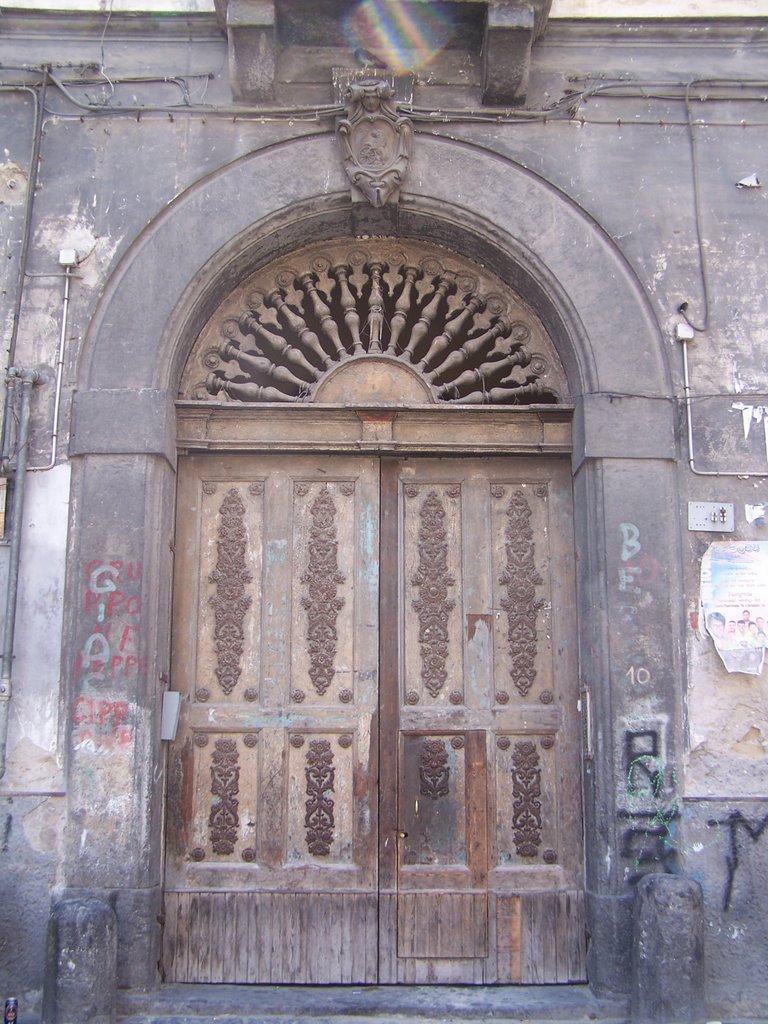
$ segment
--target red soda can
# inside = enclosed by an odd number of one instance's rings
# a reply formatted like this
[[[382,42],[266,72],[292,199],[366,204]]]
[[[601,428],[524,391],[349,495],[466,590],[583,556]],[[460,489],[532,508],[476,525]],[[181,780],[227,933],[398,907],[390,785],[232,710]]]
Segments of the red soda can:
[[[9,998],[5,1000],[4,1024],[17,1024],[18,1012],[18,1000],[15,998]]]

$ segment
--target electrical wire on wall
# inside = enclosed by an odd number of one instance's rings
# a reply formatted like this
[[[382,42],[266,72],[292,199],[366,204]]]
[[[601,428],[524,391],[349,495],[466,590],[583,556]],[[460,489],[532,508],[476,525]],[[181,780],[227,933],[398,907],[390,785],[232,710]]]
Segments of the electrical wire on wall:
[[[609,79],[573,75],[562,95],[545,107],[539,109],[494,107],[429,108],[400,102],[397,109],[421,126],[431,125],[434,133],[449,124],[534,125],[620,126],[683,127],[687,132],[690,147],[694,222],[701,288],[701,316],[694,317],[685,301],[677,309],[692,332],[707,332],[710,318],[710,293],[702,217],[702,202],[697,131],[705,126],[753,128],[768,127],[768,121],[694,117],[693,104],[768,103],[768,78],[713,78],[645,80]],[[15,349],[37,170],[43,113],[55,118],[116,117],[168,116],[191,115],[265,122],[314,123],[330,122],[347,112],[342,104],[292,106],[218,105],[192,100],[192,83],[202,81],[206,86],[215,73],[206,71],[184,75],[107,75],[103,50],[109,13],[100,42],[101,64],[63,67],[19,65],[0,67],[0,75],[14,72],[25,80],[0,82],[0,91],[17,90],[29,92],[36,98],[33,154],[30,166],[30,182],[8,365]],[[681,102],[685,112],[684,120],[657,117],[608,118],[586,113],[591,100]],[[120,103],[121,87],[169,85],[180,91],[180,103]],[[106,83],[110,94],[99,102],[81,91]],[[683,398],[688,416],[694,402],[705,396],[694,396],[687,386]],[[3,446],[8,432],[7,416],[3,426]],[[65,101],[65,107],[51,101],[55,95]]]

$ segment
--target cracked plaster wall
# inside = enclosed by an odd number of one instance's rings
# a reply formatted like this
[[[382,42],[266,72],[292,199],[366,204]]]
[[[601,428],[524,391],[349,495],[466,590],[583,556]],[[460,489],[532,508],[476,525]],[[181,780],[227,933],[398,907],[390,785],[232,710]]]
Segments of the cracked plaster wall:
[[[670,765],[666,748],[675,746],[652,679],[672,657],[668,631],[643,661],[615,663],[611,683],[633,709],[624,722],[628,735],[660,734],[658,753],[651,754],[649,782],[628,792],[624,772],[625,737],[617,732],[610,760],[629,814],[644,815],[654,799],[653,771],[659,771],[665,801],[659,814],[680,816],[663,841],[675,852],[676,865],[700,880],[705,890],[711,987],[737,1000],[768,1004],[768,981],[754,951],[765,947],[767,835],[760,830],[768,805],[768,672],[757,678],[726,673],[710,641],[695,625],[700,561],[711,536],[685,531],[686,501],[768,501],[768,479],[696,478],[687,471],[682,431],[674,494],[648,484],[647,518],[658,517],[658,533],[681,531],[684,564],[663,569],[682,578],[686,598],[677,625],[688,654],[687,673],[672,696],[686,701],[690,751]],[[70,408],[80,348],[98,301],[120,259],[178,195],[208,174],[258,148],[328,128],[314,124],[249,123],[206,118],[83,118],[67,113],[47,115],[29,265],[32,274],[58,274],[58,250],[75,247],[80,261],[74,278],[65,367],[61,445],[66,457]],[[531,170],[578,205],[610,235],[646,291],[662,334],[675,392],[657,399],[669,405],[681,394],[680,350],[672,335],[679,304],[686,299],[700,316],[702,296],[693,214],[690,141],[678,105],[642,113],[678,122],[669,126],[630,125],[637,108],[626,101],[595,99],[586,107],[584,123],[429,127],[432,133],[508,159]],[[60,663],[69,511],[71,467],[66,459],[51,473],[30,475],[25,521],[16,690],[11,712],[8,771],[1,789],[8,892],[2,911],[6,925],[25,919],[24,938],[0,946],[4,975],[32,1000],[40,983],[49,892],[60,882],[67,722],[60,706],[61,683],[74,669]],[[766,134],[735,128],[755,107],[713,112],[713,121],[731,117],[735,126],[709,125],[697,135],[705,249],[712,297],[710,326],[691,349],[694,389],[701,395],[767,390],[768,313],[764,285],[768,232],[768,191],[735,189],[735,182],[756,168],[768,180]],[[532,74],[533,97],[541,102],[569,86],[563,71],[611,73],[629,67],[641,78],[677,73],[759,75],[764,49],[744,46],[736,69],[731,46],[679,47],[673,42],[650,48],[625,41],[566,49],[562,36],[541,45]],[[28,279],[19,334],[19,361],[42,369],[46,381],[35,393],[31,462],[40,465],[49,457],[53,383],[61,306],[61,278],[54,276]],[[8,126],[0,168],[2,326],[8,330],[30,144],[30,112],[22,97],[0,96]],[[207,95],[213,102],[227,102],[224,42],[213,34],[194,43],[124,43],[106,50],[114,70],[177,73],[215,69]],[[694,407],[695,439],[702,466],[768,470],[758,439],[745,439],[729,397],[697,399]],[[121,473],[115,473],[88,511],[96,521],[118,521]],[[607,871],[629,879],[641,865],[619,847],[606,848]],[[118,796],[102,829],[116,837],[127,808]],[[69,45],[68,56],[91,61],[99,47],[94,39]],[[762,532],[739,515],[737,539],[762,539]],[[116,774],[133,769],[121,751],[103,756]],[[36,41],[36,60],[61,52],[55,40]],[[623,391],[633,392],[632,354],[628,352]],[[611,542],[618,548],[630,535],[612,523]],[[136,296],[133,328],[141,329],[143,297]],[[0,56],[10,61],[14,41],[0,42]],[[168,94],[159,86],[145,98],[164,101]],[[440,168],[422,168],[421,188]],[[465,200],[470,202],[476,182],[467,181]],[[162,288],[164,267],[156,267],[157,287]],[[590,259],[590,253],[572,252],[573,261]],[[285,203],[291,202],[291,181],[285,182]],[[611,303],[610,285],[599,301]]]

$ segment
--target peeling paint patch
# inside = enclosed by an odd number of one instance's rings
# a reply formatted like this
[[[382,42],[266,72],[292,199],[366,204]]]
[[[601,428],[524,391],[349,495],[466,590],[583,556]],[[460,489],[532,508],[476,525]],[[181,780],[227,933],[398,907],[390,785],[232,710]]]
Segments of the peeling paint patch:
[[[27,192],[27,176],[20,166],[10,161],[0,165],[0,205],[19,206],[24,204]]]
[[[49,855],[59,847],[64,819],[63,813],[63,798],[48,798],[41,801],[39,805],[23,817],[22,824],[25,837],[30,846],[35,852]]]
[[[738,741],[731,746],[732,752],[740,756],[756,759],[763,759],[766,755],[766,750],[765,741],[761,729],[753,724]]]
[[[79,284],[88,288],[96,288],[101,285],[106,270],[112,261],[121,241],[120,237],[95,234],[92,224],[76,208],[70,215],[46,217],[42,220],[35,234],[35,244],[57,255],[62,248],[73,248],[77,251]]]

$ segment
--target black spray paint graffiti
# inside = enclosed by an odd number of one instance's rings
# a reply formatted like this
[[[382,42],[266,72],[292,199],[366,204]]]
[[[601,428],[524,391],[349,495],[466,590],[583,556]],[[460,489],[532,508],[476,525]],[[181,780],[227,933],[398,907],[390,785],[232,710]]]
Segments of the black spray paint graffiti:
[[[628,821],[628,826],[622,835],[621,856],[632,863],[635,871],[627,876],[627,882],[634,883],[646,873],[660,871],[673,874],[678,870],[677,857],[676,824],[681,814],[675,772],[665,764],[660,748],[659,732],[655,729],[625,732],[624,741],[625,794],[627,807],[619,811],[619,817]]]
[[[726,863],[728,874],[724,891],[723,910],[727,912],[730,908],[736,872],[739,866],[739,834],[743,831],[753,842],[757,842],[768,828],[768,813],[758,820],[749,820],[738,810],[730,813],[727,818],[720,820],[711,819],[707,822],[710,827],[727,826],[729,830],[729,846],[726,855]]]

